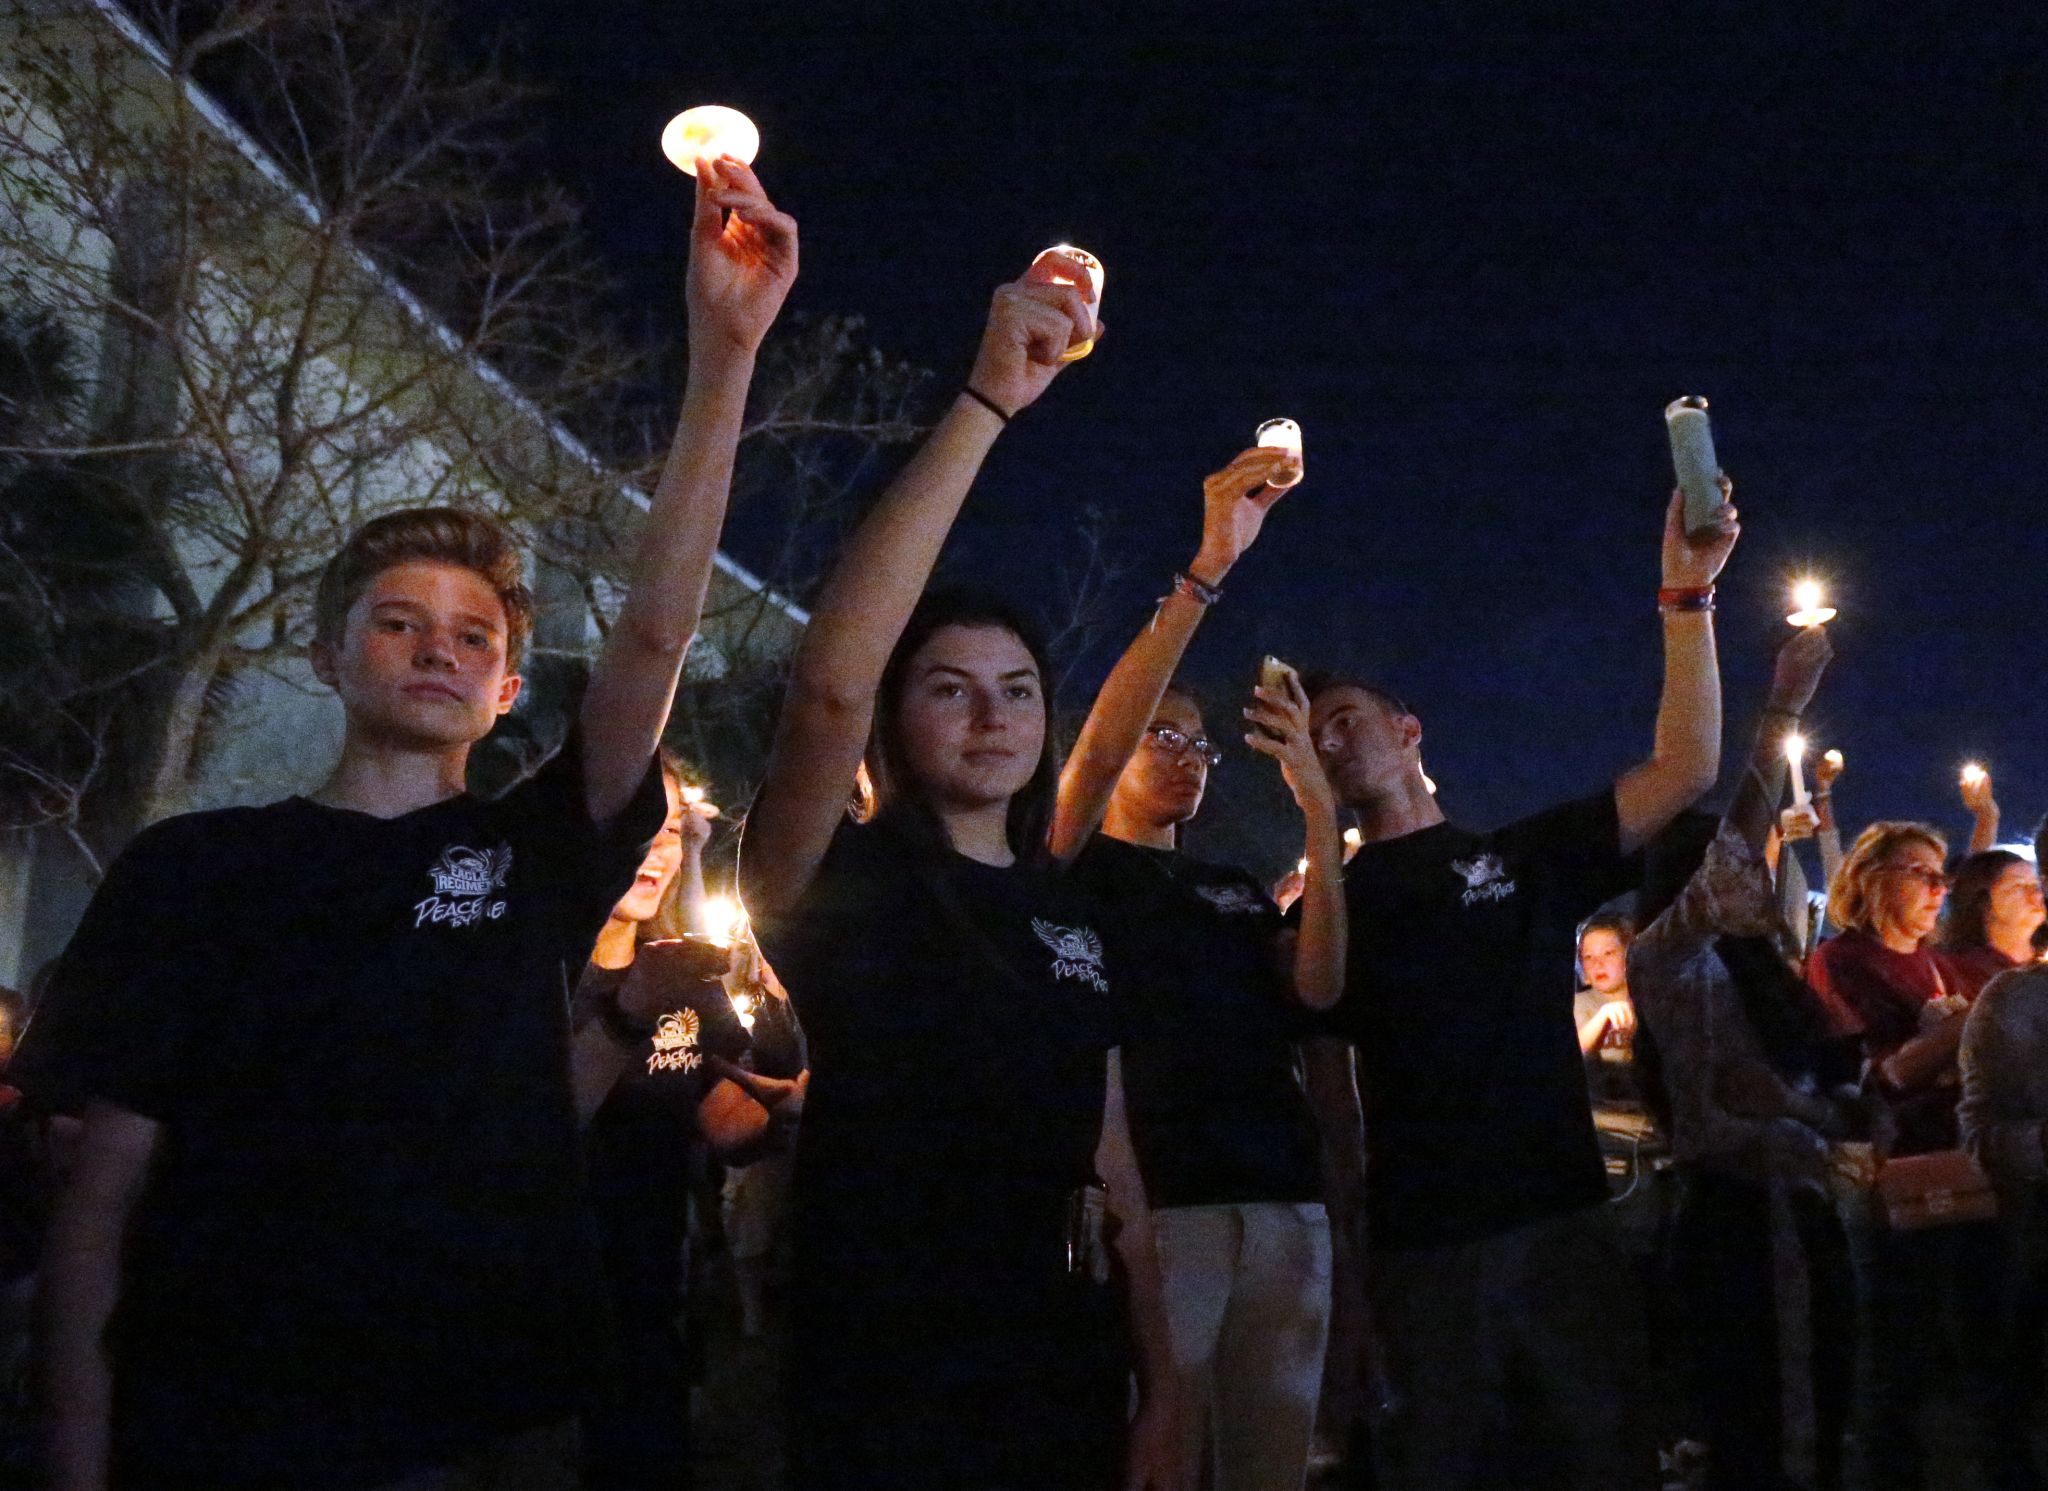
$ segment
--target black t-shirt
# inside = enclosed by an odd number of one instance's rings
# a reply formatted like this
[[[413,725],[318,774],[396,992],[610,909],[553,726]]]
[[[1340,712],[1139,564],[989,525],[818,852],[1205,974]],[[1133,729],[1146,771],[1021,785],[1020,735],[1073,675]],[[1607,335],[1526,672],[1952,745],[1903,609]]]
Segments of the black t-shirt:
[[[1358,1048],[1367,1146],[1369,1227],[1375,1248],[1443,1247],[1492,1236],[1549,1215],[1598,1204],[1607,1194],[1572,1016],[1572,943],[1577,921],[1630,884],[1613,794],[1604,791],[1484,834],[1445,822],[1400,838],[1365,844],[1346,869],[1349,949],[1346,990],[1330,1019]]]
[[[164,1478],[217,1487],[369,1484],[446,1458],[501,1431],[570,1414],[606,1357],[603,1301],[584,1196],[568,1059],[570,982],[660,824],[665,803],[657,770],[611,824],[589,821],[575,740],[537,773],[494,801],[463,795],[389,820],[300,800],[174,817],[143,832],[109,869],[24,1040],[11,1075],[55,1104],[102,1098],[161,1124],[160,1152],[133,1219],[110,1340],[116,1379],[115,1454]]]
[[[1066,1198],[1091,1179],[1105,1093],[1106,1052],[1124,1038],[1126,1010],[1110,979],[1097,917],[1058,872],[1028,862],[1001,869],[916,841],[889,825],[841,827],[808,891],[791,912],[756,923],[761,942],[789,993],[809,1041],[812,1076],[797,1146],[795,1197],[798,1287],[807,1338],[858,1336],[846,1349],[900,1350],[921,1326],[943,1330],[955,1349],[1001,1351],[1003,1338],[1031,1331],[1065,1274]]]
[[[1320,1199],[1319,1138],[1297,1074],[1295,1042],[1317,1033],[1315,1019],[1296,1005],[1275,960],[1282,914],[1255,879],[1240,869],[1206,863],[1176,851],[1143,848],[1097,833],[1075,862],[1075,878],[1104,911],[1104,932],[1114,963],[1143,1013],[1144,1025],[1123,1052],[1123,1075],[1133,1137],[1151,1205],[1162,1207],[1260,1202],[1307,1202]]]
[[[634,962],[621,970],[587,965],[577,986],[577,1002],[588,1007],[616,996],[629,982],[653,980],[665,989],[654,1034],[640,1044],[635,1063],[616,1082],[592,1119],[586,1139],[594,1153],[603,1155],[607,1174],[624,1167],[653,1184],[687,1176],[699,1136],[698,1106],[720,1078],[708,1058],[715,1057],[738,1064],[750,1049],[750,1040],[721,983],[697,980],[678,959],[679,944],[652,942],[637,948]]]

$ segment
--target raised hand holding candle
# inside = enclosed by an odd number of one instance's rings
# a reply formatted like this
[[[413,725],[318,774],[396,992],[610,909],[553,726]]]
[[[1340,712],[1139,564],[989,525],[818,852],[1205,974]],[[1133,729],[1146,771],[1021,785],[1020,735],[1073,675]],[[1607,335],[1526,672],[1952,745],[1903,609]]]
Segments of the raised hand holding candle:
[[[760,148],[760,133],[752,120],[736,109],[720,105],[703,105],[686,110],[672,118],[661,133],[661,149],[670,162],[686,174],[696,176],[700,159],[717,159],[729,157],[751,166]]]
[[[1276,418],[1263,422],[1254,433],[1257,447],[1284,450],[1291,458],[1290,465],[1280,473],[1281,479],[1268,481],[1270,486],[1284,489],[1299,483],[1304,475],[1302,430],[1296,422],[1287,418]]]
[[[1087,251],[1068,244],[1057,244],[1040,252],[1023,277],[1027,283],[1070,285],[1093,290],[1090,305],[1096,331],[1100,329],[1100,306],[1107,274],[1101,261]],[[1093,350],[1096,338],[1092,334],[1077,342],[1072,342],[1061,358],[1061,362],[1072,362],[1088,356]]]
[[[1794,794],[1794,806],[1801,808],[1808,806],[1811,800],[1804,780],[1803,763],[1807,750],[1807,740],[1797,733],[1786,736],[1784,743],[1784,749],[1790,768]]]
[[[1822,625],[1834,619],[1838,613],[1836,609],[1824,604],[1825,596],[1820,582],[1810,577],[1796,581],[1791,590],[1792,612],[1786,617],[1788,624],[1797,627],[1813,627]]]

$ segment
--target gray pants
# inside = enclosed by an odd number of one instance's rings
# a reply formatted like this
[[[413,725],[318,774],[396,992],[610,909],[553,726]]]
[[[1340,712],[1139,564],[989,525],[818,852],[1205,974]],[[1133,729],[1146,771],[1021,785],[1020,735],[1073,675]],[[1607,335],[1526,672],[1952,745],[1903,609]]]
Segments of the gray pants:
[[[1378,1442],[1385,1484],[1392,1491],[1515,1491],[1529,1486],[1574,1491],[1647,1491],[1657,1485],[1656,1449],[1646,1401],[1649,1380],[1640,1284],[1604,1207],[1548,1218],[1482,1241],[1452,1247],[1371,1253],[1368,1282],[1391,1400]]]
[[[1163,1208],[1153,1213],[1170,1342],[1182,1396],[1189,1487],[1198,1485],[1203,1450],[1214,1449],[1214,1491],[1299,1491],[1304,1481],[1322,1380],[1331,1304],[1331,1244],[1328,1218],[1321,1203],[1250,1203]]]

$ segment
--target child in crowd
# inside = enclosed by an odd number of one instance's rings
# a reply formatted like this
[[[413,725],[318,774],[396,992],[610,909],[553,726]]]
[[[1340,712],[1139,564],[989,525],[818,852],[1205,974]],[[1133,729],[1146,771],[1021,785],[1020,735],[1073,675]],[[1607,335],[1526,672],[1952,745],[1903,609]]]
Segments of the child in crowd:
[[[515,703],[532,605],[515,548],[488,518],[443,508],[389,514],[362,527],[325,569],[316,601],[313,671],[339,696],[347,723],[340,761],[310,797],[168,819],[143,832],[111,867],[19,1052],[16,1079],[33,1094],[83,1110],[84,1131],[45,1257],[43,1324],[55,1488],[438,1486],[574,1486],[573,1419],[607,1375],[606,1306],[579,1172],[577,1113],[596,1104],[572,1088],[571,1047],[618,1043],[660,1012],[617,1003],[572,1038],[567,988],[664,819],[655,751],[706,594],[754,359],[797,270],[796,227],[730,158],[699,169],[688,276],[690,371],[680,424],[641,536],[631,584],[564,748],[535,774],[494,801],[464,791],[468,752]]]

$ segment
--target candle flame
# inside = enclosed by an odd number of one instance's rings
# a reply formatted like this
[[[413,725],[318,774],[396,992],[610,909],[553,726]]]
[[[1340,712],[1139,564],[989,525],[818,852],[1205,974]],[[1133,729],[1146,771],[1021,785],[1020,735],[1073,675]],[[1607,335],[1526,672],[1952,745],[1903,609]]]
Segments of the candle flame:
[[[1961,773],[1961,783],[1966,786],[1975,786],[1981,784],[1986,778],[1988,774],[1985,768],[1979,763],[1971,762],[1963,767]]]
[[[1794,582],[1791,592],[1792,613],[1787,616],[1788,623],[1797,627],[1817,627],[1833,619],[1837,614],[1836,609],[1826,605],[1824,589],[1817,579],[1807,577]]]
[[[746,914],[738,902],[731,896],[719,895],[707,898],[700,911],[700,922],[708,939],[722,946],[731,946],[746,924]]]
[[[1362,831],[1356,827],[1346,828],[1343,834],[1343,841],[1346,846],[1355,849],[1362,845]]]
[[[732,996],[730,1002],[737,1018],[744,1029],[751,1031],[755,1023],[756,1004],[753,994],[743,991]]]
[[[1283,488],[1298,484],[1303,474],[1303,440],[1300,426],[1292,419],[1278,418],[1265,421],[1254,432],[1257,447],[1280,450],[1292,457],[1289,464],[1281,473],[1282,479],[1269,481],[1270,485]]]
[[[1789,761],[1796,763],[1803,761],[1807,753],[1808,743],[1804,736],[1796,733],[1786,736],[1784,743],[1784,752]]]
[[[1839,770],[1845,765],[1845,759],[1843,753],[1838,749],[1831,749],[1824,753],[1824,760],[1831,766]]]
[[[671,118],[661,134],[661,149],[670,162],[686,174],[696,176],[699,160],[730,157],[750,166],[759,151],[760,137],[757,126],[741,111],[722,105],[703,105],[686,110]]]
[[[685,785],[681,790],[680,798],[684,804],[693,806],[704,801],[706,795],[703,788],[695,785]]]

